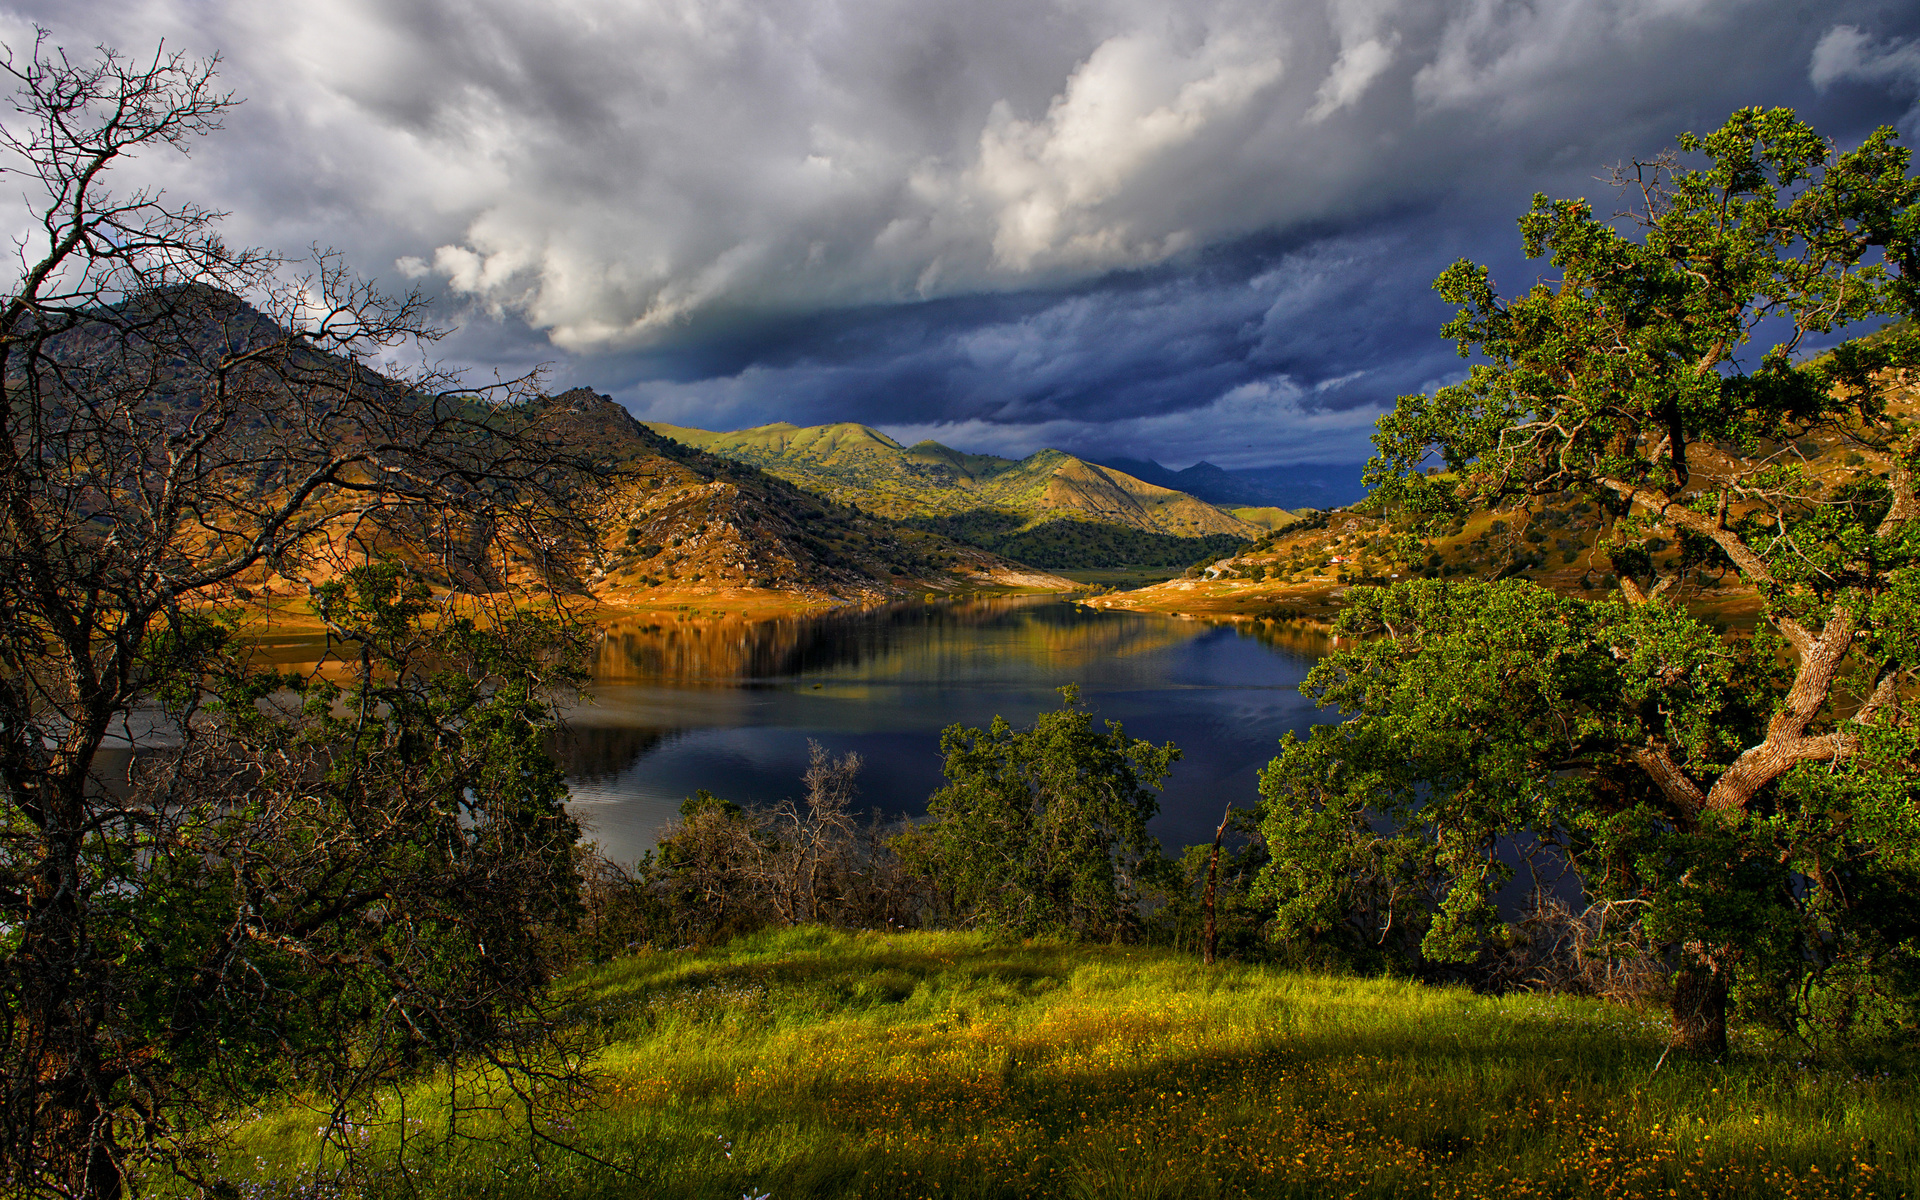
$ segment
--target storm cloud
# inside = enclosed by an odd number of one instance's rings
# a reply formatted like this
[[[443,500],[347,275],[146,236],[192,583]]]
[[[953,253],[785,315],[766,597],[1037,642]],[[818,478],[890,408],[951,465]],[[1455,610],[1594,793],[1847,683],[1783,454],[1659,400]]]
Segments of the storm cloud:
[[[234,237],[277,247],[336,245],[369,272],[429,289],[460,332],[442,348],[483,371],[552,361],[555,382],[607,390],[644,416],[713,427],[852,419],[973,449],[1020,454],[1039,447],[1234,466],[1363,458],[1371,420],[1399,394],[1444,380],[1462,366],[1435,332],[1447,314],[1427,285],[1456,256],[1490,261],[1505,288],[1532,282],[1511,224],[1535,190],[1600,197],[1599,168],[1720,122],[1735,106],[1792,104],[1843,143],[1884,122],[1914,130],[1920,47],[1905,6],[1666,0],[1596,2],[1204,0],[1176,5],[1106,0],[666,0],[529,5],[508,0],[317,0],[289,7],[206,1],[19,3],[3,24],[16,46],[36,20],[67,44],[171,45],[225,55],[224,79],[249,101],[191,161],[151,159],[136,171],[233,213]]]

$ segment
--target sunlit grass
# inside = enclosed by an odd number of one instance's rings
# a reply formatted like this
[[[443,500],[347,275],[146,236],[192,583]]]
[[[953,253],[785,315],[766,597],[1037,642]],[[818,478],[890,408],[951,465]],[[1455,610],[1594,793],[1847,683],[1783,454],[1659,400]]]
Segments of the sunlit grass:
[[[1000,943],[969,934],[854,935],[801,930],[753,937],[711,952],[645,953],[587,971],[570,982],[574,1000],[605,1037],[598,1103],[551,1129],[604,1163],[513,1137],[499,1145],[425,1151],[372,1189],[375,1195],[550,1197],[929,1196],[933,1197],[1490,1196],[1890,1196],[1906,1194],[1920,1171],[1915,1089],[1906,1071],[1798,1063],[1748,1047],[1720,1065],[1661,1059],[1660,1015],[1565,998],[1493,997],[1390,980],[1336,978],[1237,965],[1204,970],[1191,957],[1139,948]],[[298,1120],[263,1118],[244,1132],[254,1194],[284,1193],[285,1180],[313,1178],[315,1146],[300,1142]]]

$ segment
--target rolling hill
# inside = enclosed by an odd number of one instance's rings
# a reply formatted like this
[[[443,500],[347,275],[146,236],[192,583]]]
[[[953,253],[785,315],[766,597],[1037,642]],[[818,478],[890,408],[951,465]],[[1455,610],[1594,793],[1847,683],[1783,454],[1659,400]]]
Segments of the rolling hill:
[[[254,523],[333,455],[370,445],[387,447],[381,468],[408,482],[374,487],[359,459],[332,468],[344,486],[302,509],[299,541],[223,581],[221,597],[265,603],[302,600],[313,586],[372,556],[398,560],[437,590],[477,596],[528,583],[609,602],[649,605],[698,599],[754,606],[856,602],[1010,587],[1069,589],[1070,581],[1030,570],[975,546],[824,499],[746,465],[653,434],[611,399],[584,388],[500,405],[414,389],[293,335],[239,297],[197,285],[129,300],[146,326],[166,325],[173,355],[149,360],[119,347],[109,322],[79,323],[48,340],[45,353],[72,380],[133,397],[125,423],[141,438],[163,421],[182,425],[204,410],[213,363],[242,350],[261,359],[228,376],[218,428],[228,439],[213,448],[231,465],[207,472],[196,520],[166,551],[191,564],[256,535]],[[452,500],[486,481],[498,461],[530,485],[512,511]],[[119,424],[102,423],[88,436],[119,437]],[[609,469],[605,475],[579,471],[586,459]]]
[[[872,601],[925,592],[968,591],[983,587],[1069,587],[1069,581],[1027,570],[977,547],[815,495],[756,468],[662,437],[637,421],[611,398],[580,388],[538,401],[535,416],[543,426],[619,468],[619,478],[595,515],[602,532],[602,564],[585,582],[596,598],[614,602],[657,602],[668,595],[737,598],[753,593],[782,593],[813,601]]]
[[[717,432],[651,422],[653,432],[720,457],[746,464],[844,504],[1052,569],[1130,565],[1181,565],[1261,536],[1264,528],[1190,496],[1054,450],[1043,450],[1020,460],[965,453],[928,440],[909,447],[870,427],[851,423],[805,427],[783,422],[734,432]]]

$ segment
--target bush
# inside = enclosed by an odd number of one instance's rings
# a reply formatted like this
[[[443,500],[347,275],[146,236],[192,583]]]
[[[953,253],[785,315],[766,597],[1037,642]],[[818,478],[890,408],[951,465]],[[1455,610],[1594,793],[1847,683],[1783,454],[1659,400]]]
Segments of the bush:
[[[680,819],[663,833],[659,847],[628,869],[592,854],[585,868],[585,918],[575,954],[600,961],[633,946],[712,945],[761,928],[814,923],[852,928],[905,927],[920,924],[929,902],[926,889],[908,877],[888,840],[895,828],[877,818],[861,821],[851,811],[862,761],[856,753],[833,760],[818,743],[811,743],[804,799],[784,801],[766,811],[751,811],[702,789],[681,805]]]
[[[928,800],[928,819],[893,842],[914,874],[938,890],[950,910],[964,922],[1006,929],[1020,934],[1063,933],[1079,937],[1118,938],[1136,931],[1143,884],[1152,884],[1163,868],[1159,847],[1145,827],[1159,807],[1154,793],[1181,752],[1170,743],[1161,747],[1128,738],[1116,721],[1097,732],[1075,686],[1067,685],[1060,710],[1040,715],[1031,727],[1017,731],[998,715],[988,729],[949,726],[941,740],[948,785]]]

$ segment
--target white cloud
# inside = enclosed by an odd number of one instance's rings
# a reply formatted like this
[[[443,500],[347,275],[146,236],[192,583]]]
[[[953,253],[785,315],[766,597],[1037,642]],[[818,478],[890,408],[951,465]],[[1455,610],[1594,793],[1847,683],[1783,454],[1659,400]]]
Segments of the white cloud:
[[[1343,49],[1339,58],[1316,94],[1314,106],[1307,113],[1308,120],[1318,122],[1334,113],[1355,103],[1391,63],[1398,38],[1371,38]]]
[[[251,102],[233,124],[249,139],[247,162],[224,144],[174,179],[207,186],[277,244],[345,238],[358,260],[412,273],[425,262],[448,289],[544,330],[564,350],[660,344],[706,313],[795,310],[1047,285],[1173,259],[1224,240],[1504,183],[1530,154],[1594,138],[1597,110],[1633,126],[1676,97],[1731,89],[1770,54],[1755,0],[1545,0],[1533,6],[1482,0],[1199,0],[1176,7],[1132,0],[582,0],[535,6],[516,0],[314,0],[288,8],[231,0],[29,1],[21,7],[70,33],[140,45],[161,33],[228,53],[227,77]],[[1519,132],[1497,147],[1481,143],[1487,121]]]
[[[1809,78],[1817,89],[1825,90],[1842,81],[1887,85],[1895,94],[1920,97],[1920,40],[1890,39],[1882,43],[1854,25],[1835,25],[1817,43],[1810,57]],[[1902,123],[1909,136],[1920,135],[1920,106],[1915,107]]]
[[[1329,5],[1328,19],[1339,45],[1339,54],[1316,92],[1313,104],[1305,116],[1309,122],[1318,122],[1358,101],[1393,62],[1402,34],[1387,27],[1399,7],[1395,0],[1347,0]]]
[[[1204,139],[1226,137],[1241,128],[1283,73],[1284,40],[1276,29],[1213,29],[1189,51],[1161,30],[1132,32],[1103,41],[1075,71],[1042,120],[1025,121],[1015,117],[1004,99],[991,108],[974,166],[958,184],[959,204],[967,204],[969,191],[994,209],[993,254],[995,265],[1018,272],[1061,263],[1098,269],[1161,260],[1193,243],[1193,231],[1160,223],[1149,225],[1106,207]]]

